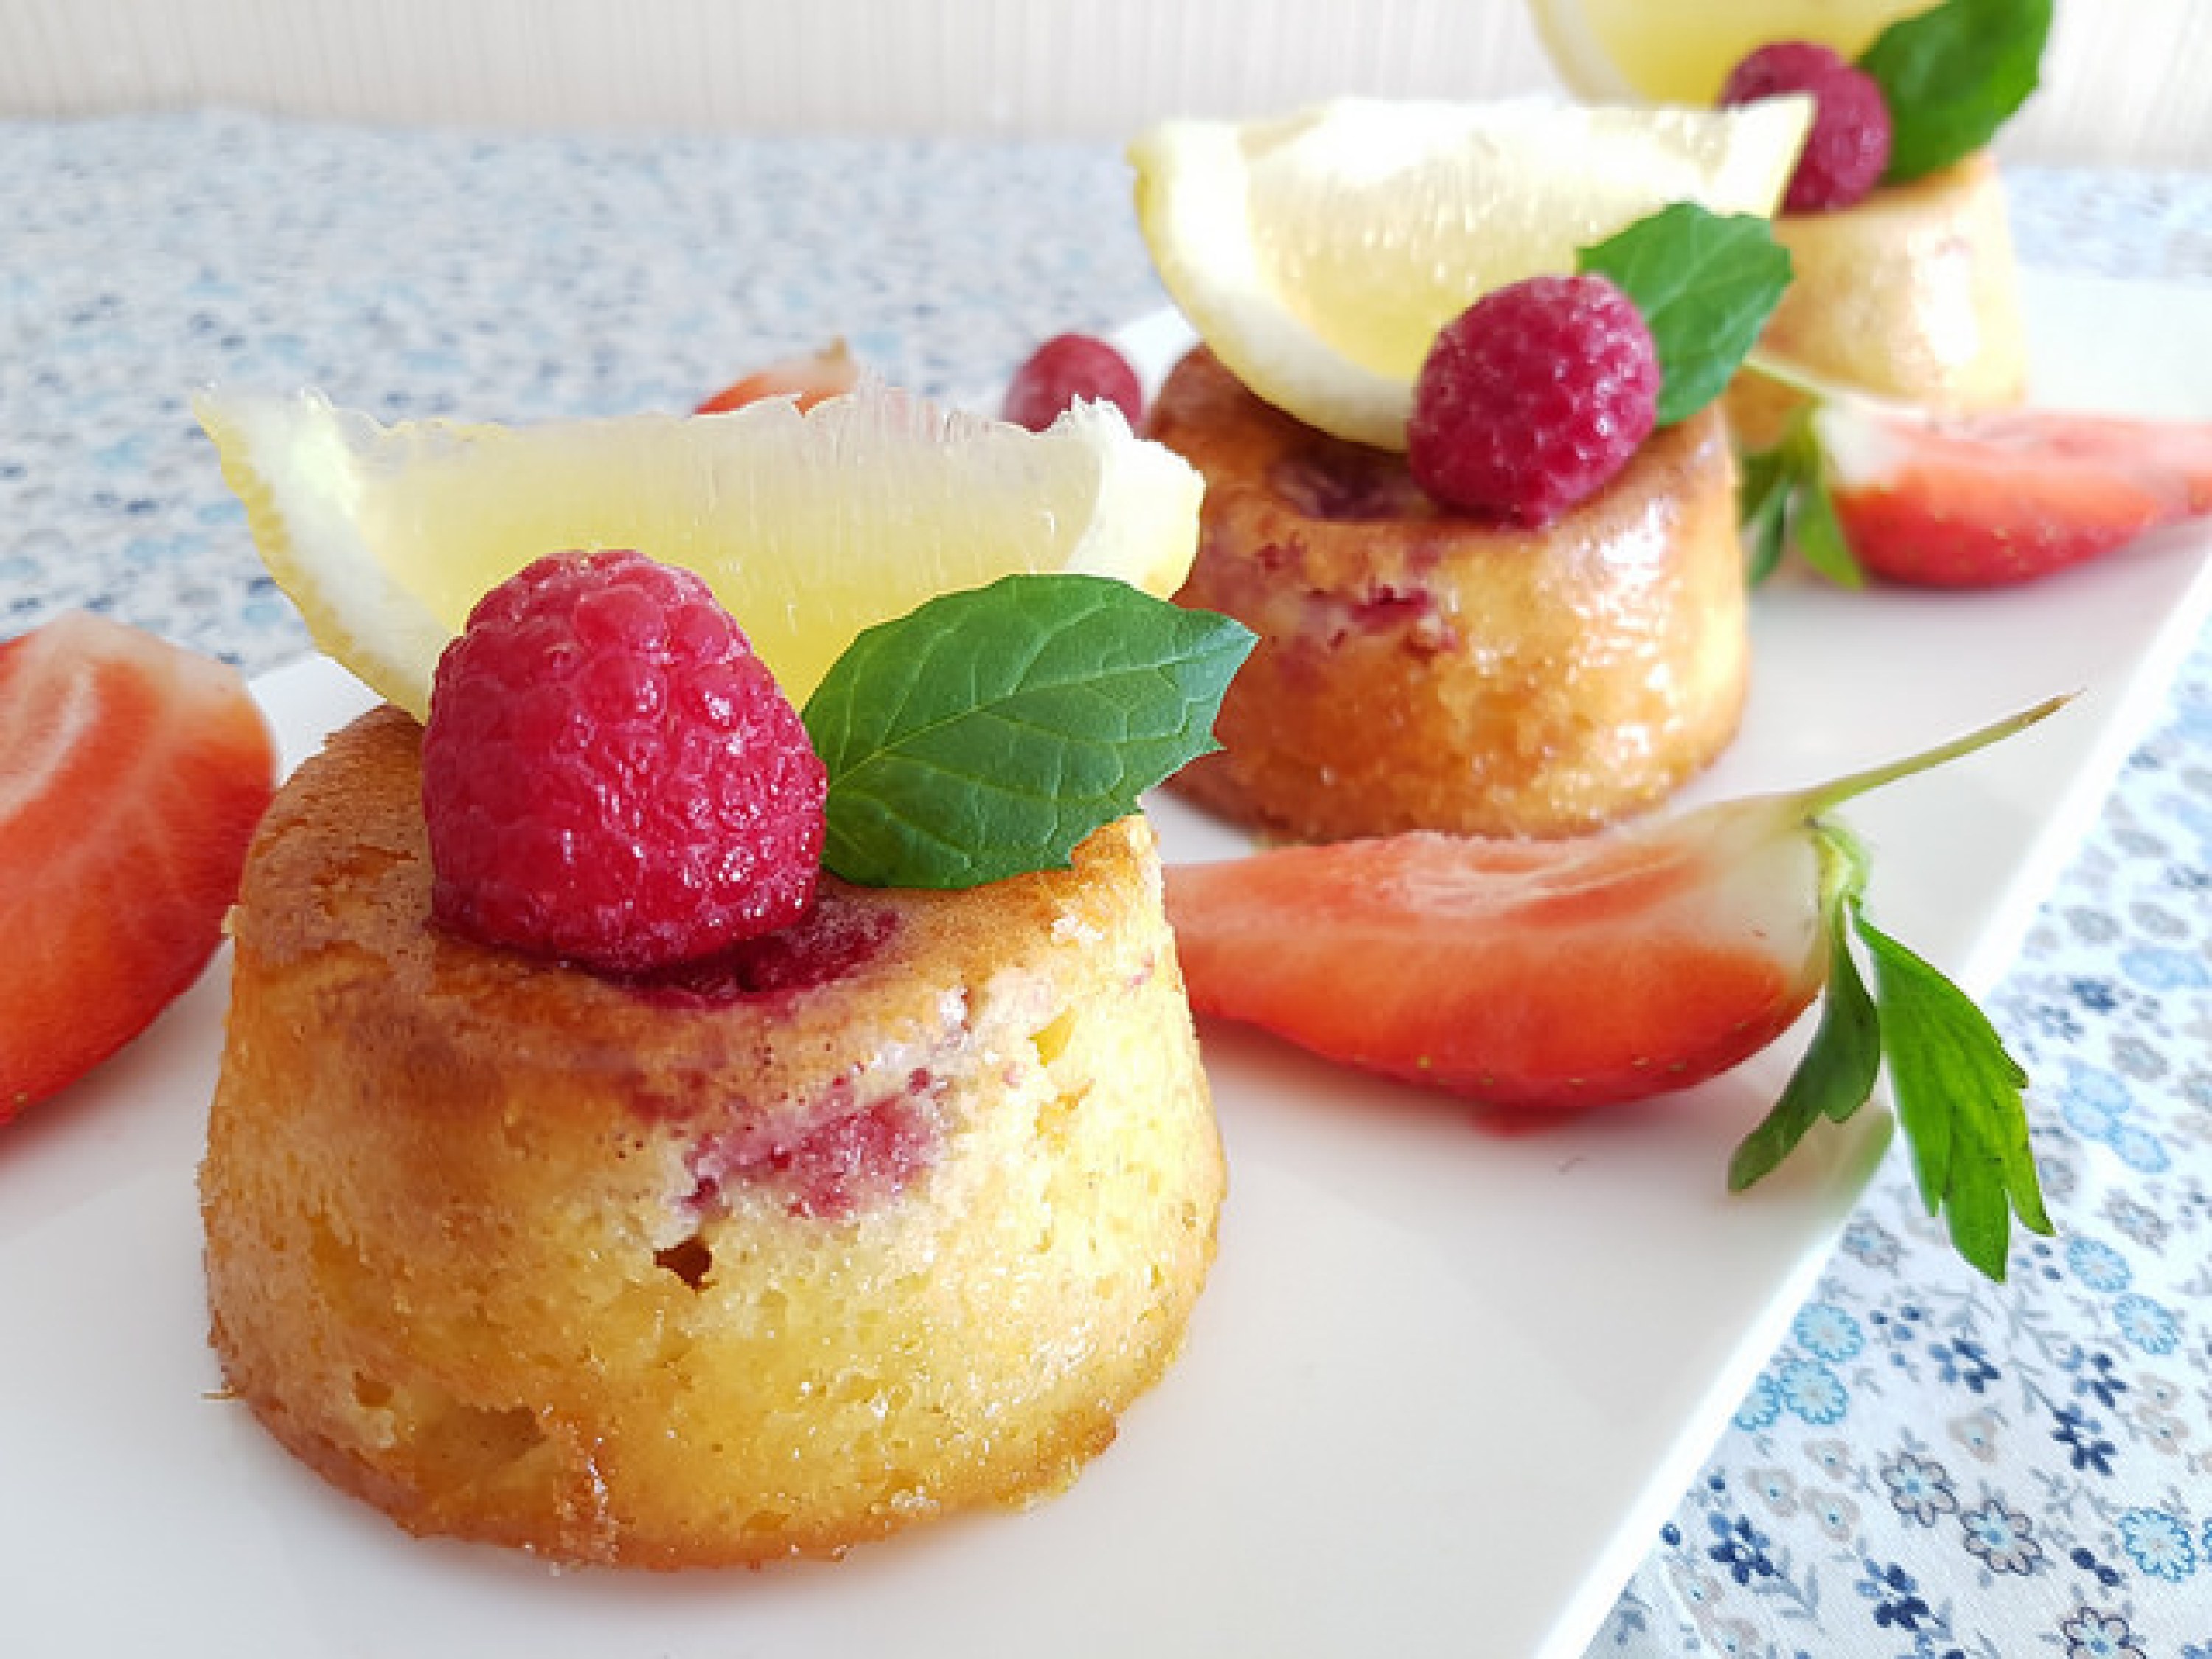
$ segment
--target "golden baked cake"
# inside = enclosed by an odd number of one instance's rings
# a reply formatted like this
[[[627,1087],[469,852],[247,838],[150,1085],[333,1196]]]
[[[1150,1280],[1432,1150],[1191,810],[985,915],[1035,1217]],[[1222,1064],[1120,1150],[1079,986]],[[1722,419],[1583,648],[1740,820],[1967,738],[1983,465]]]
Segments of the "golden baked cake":
[[[1828,211],[1783,214],[1773,222],[1776,237],[1793,255],[1794,277],[1761,336],[1761,352],[1818,378],[1868,392],[1953,412],[2018,404],[2027,394],[2027,356],[2014,252],[2001,175],[1993,157],[1982,151],[1928,177],[1877,189],[1853,205]],[[1799,395],[1753,372],[1738,375],[1728,395],[1729,418],[1744,447],[1762,449],[1776,441]]]
[[[1181,792],[1260,834],[1307,840],[1431,831],[1559,837],[1603,827],[1659,804],[1723,750],[1739,727],[1750,650],[1734,460],[1716,404],[1788,280],[1788,261],[1767,232],[1814,113],[1809,98],[1728,110],[1348,100],[1260,121],[1163,121],[1131,146],[1138,216],[1157,268],[1201,345],[1169,369],[1146,428],[1205,477],[1199,550],[1177,599],[1241,621],[1260,641],[1227,694],[1215,732],[1224,748],[1177,774]]]
[[[2018,404],[2027,394],[2027,356],[2015,258],[1998,166],[1988,145],[2033,88],[2050,23],[2049,7],[1992,14],[1948,0],[1897,18],[1844,53],[1838,40],[1776,38],[1756,46],[1729,69],[1718,95],[1722,106],[1754,105],[1782,96],[1813,99],[1814,116],[1773,229],[1793,258],[1793,280],[1765,325],[1759,348],[1765,359],[1810,380],[1954,413]],[[1730,394],[1731,419],[1744,446],[1764,449],[1781,438],[1802,396],[1770,380],[1747,375]],[[1838,17],[1829,25],[1847,33],[1853,21]]]
[[[521,1546],[556,1559],[671,1568],[834,1553],[935,1514],[1052,1492],[1115,1437],[1117,1416],[1176,1352],[1212,1257],[1224,1173],[1145,822],[1129,817],[1091,834],[1072,866],[954,893],[848,887],[827,876],[807,919],[696,966],[624,980],[477,942],[433,921],[416,721],[386,707],[348,727],[288,783],[255,842],[234,918],[234,994],[202,1181],[214,1342],[230,1388],[300,1458],[412,1530]]]
[[[1206,478],[1199,554],[1180,600],[1237,617],[1261,641],[1228,692],[1215,730],[1224,747],[1178,774],[1177,790],[1232,818],[1291,839],[1329,839],[1424,829],[1484,835],[1561,836],[1589,830],[1656,804],[1717,757],[1736,731],[1747,687],[1749,647],[1733,459],[1717,405],[1652,435],[1602,490],[1539,529],[1457,513],[1433,503],[1409,475],[1406,457],[1330,438],[1261,401],[1200,346],[1172,368],[1156,400],[1148,434],[1189,459]]]

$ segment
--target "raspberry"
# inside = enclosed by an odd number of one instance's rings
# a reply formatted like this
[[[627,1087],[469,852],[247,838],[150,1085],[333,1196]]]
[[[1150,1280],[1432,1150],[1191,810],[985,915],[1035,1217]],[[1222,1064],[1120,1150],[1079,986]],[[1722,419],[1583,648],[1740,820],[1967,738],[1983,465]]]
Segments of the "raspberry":
[[[1739,105],[1790,93],[1809,93],[1816,103],[1812,126],[1785,195],[1784,207],[1790,212],[1820,212],[1847,207],[1863,198],[1880,179],[1888,163],[1892,140],[1891,117],[1879,83],[1826,46],[1790,40],[1766,45],[1753,51],[1732,70],[1719,97],[1722,106]]]
[[[1609,278],[1584,274],[1540,276],[1501,288],[1484,296],[1441,331],[1419,374],[1408,428],[1408,469],[1425,491],[1445,504],[1540,526],[1592,495],[1615,476],[1654,426],[1661,379],[1655,343],[1638,307]]]
[[[1044,342],[1016,372],[1008,386],[1001,411],[1004,419],[1033,431],[1043,430],[1078,398],[1115,404],[1133,428],[1142,417],[1142,390],[1133,368],[1113,345],[1095,337],[1067,332]]]
[[[814,898],[824,830],[825,774],[798,716],[735,623],[699,578],[628,551],[543,558],[487,594],[438,664],[422,750],[422,797],[434,871],[434,910],[440,921],[489,942],[626,975],[684,962],[798,920]]]

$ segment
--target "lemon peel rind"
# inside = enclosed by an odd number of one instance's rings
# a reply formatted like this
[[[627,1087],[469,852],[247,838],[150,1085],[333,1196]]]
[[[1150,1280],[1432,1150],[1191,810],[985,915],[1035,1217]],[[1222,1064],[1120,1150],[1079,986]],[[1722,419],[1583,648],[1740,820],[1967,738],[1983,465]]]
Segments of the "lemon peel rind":
[[[1279,303],[1254,256],[1254,239],[1216,237],[1208,227],[1249,221],[1250,168],[1238,123],[1187,118],[1162,122],[1130,144],[1127,156],[1136,173],[1137,214],[1163,284],[1223,364],[1247,386],[1267,386],[1268,400],[1338,438],[1401,449],[1409,390],[1332,348]],[[1204,265],[1180,256],[1182,251],[1200,247],[1236,250],[1227,261]],[[1332,103],[1278,125],[1285,137],[1294,125],[1327,119]],[[1180,151],[1180,166],[1168,160]]]
[[[388,434],[372,416],[337,408],[319,392],[308,390],[292,394],[201,392],[192,401],[194,414],[216,447],[222,475],[244,507],[251,534],[267,570],[299,610],[318,647],[345,665],[378,695],[423,719],[428,712],[430,674],[453,630],[412,595],[385,580],[349,510],[362,492],[356,458]],[[344,550],[338,556],[307,561],[299,550],[304,544]],[[374,615],[374,629],[345,626],[338,618]],[[319,489],[301,482],[319,475],[328,488]]]

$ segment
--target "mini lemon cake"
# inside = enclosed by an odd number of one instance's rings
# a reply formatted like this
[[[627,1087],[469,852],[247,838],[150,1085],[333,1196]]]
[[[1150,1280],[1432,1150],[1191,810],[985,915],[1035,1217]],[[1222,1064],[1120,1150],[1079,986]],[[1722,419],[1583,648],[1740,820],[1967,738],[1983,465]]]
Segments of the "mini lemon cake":
[[[434,920],[416,721],[386,707],[341,732],[285,787],[255,842],[235,912],[234,996],[202,1180],[213,1340],[230,1388],[301,1460],[412,1530],[520,1546],[559,1560],[673,1568],[830,1553],[941,1512],[1053,1492],[1115,1437],[1118,1415],[1176,1354],[1213,1252],[1224,1166],[1143,819],[1113,822],[1080,845],[1072,866],[951,892],[849,887],[828,876],[803,921],[696,964],[624,979],[480,942]]]
[[[2017,404],[2027,395],[2027,353],[2014,248],[2001,175],[1986,142],[2033,87],[2049,20],[2026,9],[2008,19],[1942,4],[1897,20],[1850,58],[1820,40],[1771,39],[1730,67],[1719,94],[1723,106],[1752,105],[1784,96],[1812,98],[1814,114],[1774,230],[1793,258],[1793,280],[1765,325],[1760,349],[1780,366],[1814,380],[1946,411],[1962,412]],[[1741,378],[1729,397],[1732,422],[1744,447],[1764,449],[1781,438],[1802,394],[1755,374]]]
[[[1216,730],[1224,747],[1178,774],[1177,790],[1233,819],[1293,839],[1324,840],[1422,829],[1490,836],[1562,836],[1589,830],[1657,804],[1717,757],[1736,732],[1747,687],[1750,653],[1732,454],[1717,404],[1650,437],[1604,489],[1540,528],[1469,516],[1437,506],[1413,479],[1405,456],[1331,438],[1262,402],[1200,346],[1172,369],[1156,401],[1149,434],[1186,456],[1206,478],[1199,554],[1180,600],[1235,617],[1261,635],[1253,656],[1228,690]]]
[[[1728,746],[1744,707],[1750,653],[1735,462],[1717,403],[1788,276],[1765,223],[1778,206],[1814,112],[1810,99],[1774,99],[1730,110],[1346,100],[1261,121],[1164,121],[1131,145],[1138,216],[1158,271],[1198,337],[1154,398],[1146,431],[1204,476],[1199,549],[1178,602],[1236,617],[1260,641],[1224,700],[1214,752],[1176,775],[1179,792],[1261,835],[1322,841],[1417,830],[1552,837],[1584,833],[1657,805]]]
[[[1979,152],[1926,178],[1878,188],[1854,204],[1830,211],[1784,214],[1774,222],[1776,237],[1792,254],[1796,275],[1761,337],[1761,352],[1821,380],[1945,411],[1965,412],[2018,404],[2027,397],[2028,356],[2009,219],[1999,168],[1988,152]],[[1745,448],[1764,448],[1778,439],[1800,394],[1753,372],[1738,375],[1728,395],[1729,419]]]
[[[1994,142],[2041,82],[2055,8],[2046,3],[1987,3],[1987,0],[1753,0],[1723,6],[1662,6],[1577,0],[1537,0],[1534,15],[1546,51],[1569,88],[1584,99],[1748,109],[1788,99],[1811,99],[1814,115],[1792,167],[1774,234],[1794,257],[1795,279],[1766,325],[1759,356],[1793,377],[1963,414],[2018,404],[2027,396],[2027,353],[2016,258]],[[1731,425],[1745,449],[1765,449],[1782,438],[1806,396],[1755,372],[1740,375],[1727,397]]]

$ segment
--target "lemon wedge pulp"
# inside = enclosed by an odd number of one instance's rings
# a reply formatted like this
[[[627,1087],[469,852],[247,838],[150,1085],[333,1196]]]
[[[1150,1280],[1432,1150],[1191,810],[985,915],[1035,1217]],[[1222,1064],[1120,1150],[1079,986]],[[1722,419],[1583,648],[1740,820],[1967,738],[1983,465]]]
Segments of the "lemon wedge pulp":
[[[1438,330],[1490,289],[1544,271],[1572,270],[1577,250],[1674,201],[1692,200],[1717,213],[1773,214],[1810,125],[1810,100],[1791,96],[1726,111],[1577,106],[1534,101],[1482,105],[1346,100],[1267,121],[1170,120],[1143,133],[1131,148],[1139,225],[1164,284],[1209,347],[1249,390],[1308,424],[1355,441],[1401,450],[1413,380]]]
[[[195,403],[270,573],[299,606],[318,645],[392,702],[425,716],[435,660],[483,593],[538,556],[562,550],[626,548],[699,572],[716,591],[793,702],[800,703],[856,633],[940,593],[1018,572],[1063,571],[1118,577],[1164,598],[1182,583],[1195,550],[1200,478],[1179,457],[1136,436],[1110,405],[1079,404],[1042,434],[950,410],[872,384],[803,413],[782,398],[711,416],[644,415],[512,428],[428,421],[385,425],[314,395],[205,394]]]
[[[1830,46],[1848,58],[1858,56],[1890,21],[1927,9],[1934,0],[1701,0],[1695,5],[1662,5],[1649,0],[1529,0],[1534,21],[1548,56],[1569,89],[1585,100],[1611,101],[1643,100],[1702,106],[1712,104],[1733,67],[1758,46],[1782,40],[1813,41]]]

